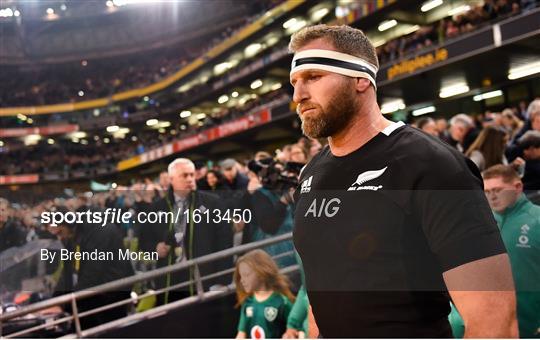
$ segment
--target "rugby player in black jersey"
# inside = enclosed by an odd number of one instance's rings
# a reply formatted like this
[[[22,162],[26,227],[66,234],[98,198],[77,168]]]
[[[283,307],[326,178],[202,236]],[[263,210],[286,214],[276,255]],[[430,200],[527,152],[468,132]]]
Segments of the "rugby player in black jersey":
[[[294,242],[304,264],[307,290],[316,322],[323,337],[336,338],[380,337],[439,338],[452,336],[448,320],[450,298],[465,320],[465,337],[517,337],[514,289],[508,257],[482,189],[482,180],[476,167],[456,151],[434,137],[400,123],[393,123],[382,116],[376,101],[376,76],[378,65],[375,49],[362,32],[347,26],[316,25],[302,30],[293,35],[289,48],[294,54],[290,78],[304,134],[314,138],[327,137],[329,143],[303,170],[295,197],[296,201]]]

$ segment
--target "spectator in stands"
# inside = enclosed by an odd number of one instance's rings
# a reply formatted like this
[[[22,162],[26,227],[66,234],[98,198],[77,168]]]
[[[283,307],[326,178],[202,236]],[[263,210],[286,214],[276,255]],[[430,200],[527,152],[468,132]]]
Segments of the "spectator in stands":
[[[519,139],[526,131],[533,130],[540,131],[540,97],[531,102],[527,108],[526,113],[527,119],[521,131],[516,135],[515,139]]]
[[[273,157],[268,152],[264,151],[259,151],[255,153],[254,160],[260,161],[261,160],[271,158]]]
[[[455,22],[452,20],[451,20],[447,22],[445,36],[450,39],[455,37],[459,35],[459,29]]]
[[[517,133],[513,141],[506,151],[506,155],[507,159],[511,162],[518,157],[520,157],[523,155],[523,151],[517,142],[527,131],[531,130],[540,131],[540,99],[534,99],[529,105],[526,112],[526,115],[528,118],[525,123],[520,132]]]
[[[282,147],[280,151],[278,148],[276,158],[279,162],[284,163],[290,161],[290,154],[292,145],[289,144]]]
[[[289,187],[284,188],[281,179],[275,174],[283,168],[283,163],[275,163],[271,158],[261,160],[273,170],[269,171],[266,169],[257,173],[251,171],[249,176],[250,180],[247,189],[249,194],[246,198],[246,205],[253,215],[252,221],[244,228],[243,243],[253,242],[273,237],[290,232],[293,230],[292,197]],[[291,241],[285,241],[265,247],[266,251],[273,256],[294,250]],[[280,267],[285,267],[294,263],[295,259],[293,255],[282,257],[276,261]]]
[[[241,307],[240,317],[236,339],[253,338],[257,339],[264,338],[281,338],[286,331],[287,321],[295,298],[290,289],[287,277],[279,271],[278,267],[271,257],[264,250],[257,249],[247,253],[238,259],[234,275],[234,281],[236,286],[237,302],[237,307]]]
[[[163,198],[168,189],[170,185],[170,178],[168,173],[166,172],[168,171],[161,171],[159,175],[159,196]]]
[[[146,216],[153,211],[155,205],[158,199],[162,199],[161,192],[168,192],[168,186],[163,189],[159,188],[159,195],[155,192],[150,185],[140,182],[132,185],[132,190],[135,200],[134,207],[135,213]],[[162,233],[156,224],[145,221],[137,221],[134,227],[135,235],[138,239],[138,247],[140,251],[148,252],[149,251],[155,251],[157,245],[161,239]],[[160,183],[162,178],[160,173]]]
[[[468,12],[451,17],[444,18],[431,25],[421,27],[416,32],[391,40],[385,44],[377,48],[377,54],[381,65],[406,56],[408,54],[430,46],[436,42],[441,45],[444,41],[472,31],[481,26],[482,23],[497,19],[501,19],[511,15],[519,14],[521,7],[531,9],[535,7],[535,0],[521,0],[521,5],[515,0],[486,0],[483,5],[477,6],[473,6]]]
[[[195,166],[191,160],[184,158],[179,158],[170,163],[168,169],[171,185],[166,196],[154,205],[153,212],[168,212],[174,215],[180,214],[178,219],[166,221],[156,226],[160,233],[160,240],[156,247],[159,256],[158,267],[163,267],[219,251],[231,247],[232,243],[232,228],[227,221],[203,218],[197,222],[193,218],[188,220],[186,211],[190,211],[191,215],[196,208],[202,213],[207,210],[215,213],[216,209],[221,211],[221,216],[223,216],[222,206],[219,197],[210,193],[197,190],[195,178]],[[182,271],[167,275],[157,282],[159,288],[163,288],[183,282],[194,279],[192,272]],[[186,289],[172,291],[157,297],[160,304],[165,303],[195,294],[195,286],[191,283]],[[229,258],[205,264],[200,266],[201,276],[230,268]],[[228,283],[224,276],[217,279],[203,282],[205,288],[209,288],[214,283]]]
[[[298,143],[292,145],[290,155],[290,161],[293,162],[299,163],[306,164],[309,157],[307,150],[299,144]]]
[[[104,260],[70,260],[62,261],[62,273],[55,290],[55,296],[75,291],[87,290],[95,286],[126,277],[134,274],[130,261],[123,261],[118,258],[118,251],[124,248],[122,238],[116,227],[111,224],[103,226],[96,224],[78,225],[64,222],[57,225],[48,227],[49,232],[58,237],[70,252],[89,253],[93,251],[102,252],[112,252],[114,255],[112,259],[108,258]],[[122,291],[110,291],[78,301],[79,313],[123,300],[129,298],[130,289],[129,287]],[[81,318],[81,325],[85,328],[90,328],[126,316],[128,311],[124,305],[94,315]],[[52,210],[65,216],[70,210],[63,206],[56,206]],[[77,280],[72,279],[76,276]]]
[[[471,117],[465,114],[458,114],[451,118],[450,123],[450,135],[453,140],[457,142],[457,146],[456,147],[459,151],[464,152],[468,150],[471,145],[475,140],[480,132],[475,128],[474,122]]]
[[[514,113],[512,109],[505,109],[502,113],[501,122],[502,126],[504,126],[507,130],[509,134],[510,142],[511,143],[514,139],[515,137],[523,127],[523,123]]]
[[[527,10],[527,11],[535,8],[537,4],[538,0],[520,0],[520,5],[523,10]]]
[[[498,165],[483,171],[484,187],[487,197],[496,219],[510,259],[516,289],[519,332],[520,338],[534,338],[539,336],[540,320],[540,207],[531,203],[523,193],[523,185],[517,173],[510,166]]]
[[[421,130],[433,136],[434,136],[438,137],[439,133],[437,129],[437,126],[435,122],[432,118],[427,117],[425,118],[421,118],[417,123],[417,127]]]
[[[309,141],[309,154],[308,159],[309,161],[322,150],[323,147],[321,143],[318,139],[312,138],[310,138]]]
[[[465,153],[465,156],[471,159],[476,164],[480,171],[482,171],[496,164],[508,164],[504,152],[507,139],[506,132],[500,128],[492,126],[489,126],[482,130],[476,139]]]
[[[488,20],[492,20],[496,18],[497,16],[497,8],[495,4],[495,0],[486,0],[484,1],[483,10],[484,14]]]
[[[207,165],[203,162],[197,162],[196,164],[195,162],[196,168],[196,178],[197,186],[201,188],[201,189],[206,187],[205,183],[206,181],[206,174],[207,174],[209,170]]]
[[[21,224],[24,228],[26,235],[27,233],[25,240],[28,241],[39,238],[38,232],[40,234],[40,226],[38,218],[37,219],[38,214],[34,214],[34,209],[27,208],[23,210],[22,209]]]
[[[238,171],[238,166],[236,160],[230,158],[223,160],[220,164],[221,170],[225,178],[225,185],[229,187],[231,190],[235,191],[239,190],[242,191],[246,189],[249,181],[247,177]]]
[[[26,242],[26,232],[19,222],[19,220],[12,217],[13,213],[9,201],[3,198],[0,198],[0,252],[12,247],[18,247],[24,245]]]
[[[536,99],[529,105],[528,112],[529,118],[531,125],[531,129],[536,131],[540,131],[540,99]]]
[[[523,100],[521,101],[520,101],[518,106],[517,109],[517,114],[518,118],[524,121],[528,120],[527,107],[527,102]]]
[[[144,143],[146,148],[150,149],[171,142],[172,135],[166,134],[161,134],[157,131],[142,131],[137,134],[137,141],[133,142],[131,138],[122,140],[112,139],[110,143],[104,144],[99,141],[86,145],[60,141],[52,145],[48,145],[45,139],[35,146],[28,146],[12,149],[8,146],[8,152],[3,154],[3,162],[0,162],[0,175],[9,175],[47,172],[62,178],[67,178],[75,175],[79,176],[92,177],[97,173],[102,174],[115,171],[117,162],[137,154],[136,150],[140,143]],[[261,99],[260,105],[267,105],[275,100],[282,101],[290,98],[283,88],[266,94]],[[194,128],[190,128],[181,134],[188,135],[194,132]],[[237,110],[239,115],[245,115],[248,108]],[[232,119],[233,115],[227,115],[224,119]],[[162,178],[167,178],[165,173]],[[201,129],[207,128],[204,125]]]
[[[436,120],[436,125],[438,133],[439,138],[444,141],[450,144],[451,138],[448,129],[448,121],[444,118],[439,118],[437,119]]]
[[[219,171],[215,170],[209,170],[206,174],[204,181],[204,186],[200,189],[213,191],[215,193],[220,197],[228,188],[224,183],[225,180],[223,176]]]
[[[525,159],[525,166],[523,180],[525,190],[540,190],[540,131],[527,131],[519,140],[519,146],[523,151],[523,155]]]
[[[498,0],[497,3],[496,7],[497,13],[500,16],[505,16],[511,13],[513,9],[511,8],[513,7],[511,3],[510,4],[508,0]]]

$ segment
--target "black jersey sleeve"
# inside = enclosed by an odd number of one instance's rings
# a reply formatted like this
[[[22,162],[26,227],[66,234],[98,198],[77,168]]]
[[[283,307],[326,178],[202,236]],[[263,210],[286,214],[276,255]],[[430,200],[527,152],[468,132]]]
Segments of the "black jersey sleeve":
[[[429,161],[420,166],[413,188],[412,196],[413,212],[418,217],[430,248],[437,258],[443,272],[469,262],[506,252],[497,226],[483,191],[483,184],[479,171],[473,163],[458,153],[445,147],[437,147],[429,151]]]

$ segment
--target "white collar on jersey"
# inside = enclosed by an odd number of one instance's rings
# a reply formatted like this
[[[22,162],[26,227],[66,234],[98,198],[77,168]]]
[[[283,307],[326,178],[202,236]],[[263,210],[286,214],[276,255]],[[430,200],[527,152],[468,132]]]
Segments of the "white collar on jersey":
[[[401,126],[406,125],[401,121],[397,121],[399,122],[395,122],[388,126],[384,129],[381,132],[387,136],[388,136]]]

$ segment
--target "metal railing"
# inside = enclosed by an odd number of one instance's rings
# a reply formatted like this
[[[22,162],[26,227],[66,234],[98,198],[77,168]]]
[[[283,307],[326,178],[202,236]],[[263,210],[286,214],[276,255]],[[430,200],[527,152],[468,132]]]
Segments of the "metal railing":
[[[234,272],[234,267],[204,276],[200,274],[199,267],[204,264],[241,254],[251,250],[265,247],[274,244],[291,240],[292,232],[271,238],[231,248],[190,260],[110,282],[93,287],[89,290],[79,291],[63,295],[39,302],[11,312],[0,314],[0,337],[10,338],[27,336],[33,332],[72,322],[76,333],[68,334],[63,338],[88,337],[95,336],[107,331],[119,328],[132,323],[157,317],[172,310],[215,299],[225,296],[236,290],[233,282],[216,290],[204,291],[203,281],[231,274]],[[83,330],[81,326],[81,318],[99,313],[125,305],[131,305],[135,302],[133,298],[129,298],[79,313],[77,302],[107,292],[115,291],[121,288],[131,288],[134,284],[151,280],[169,274],[192,268],[194,275],[193,280],[187,281],[161,289],[150,291],[137,297],[139,300],[146,297],[155,296],[194,284],[196,291],[195,295],[138,313],[132,314],[122,318]],[[48,308],[71,304],[72,314],[50,322],[8,334],[3,334],[3,325],[6,321],[19,318]],[[299,270],[298,264],[281,269],[284,274],[293,273]],[[288,251],[272,257],[276,259],[288,256],[294,256],[294,251]]]

